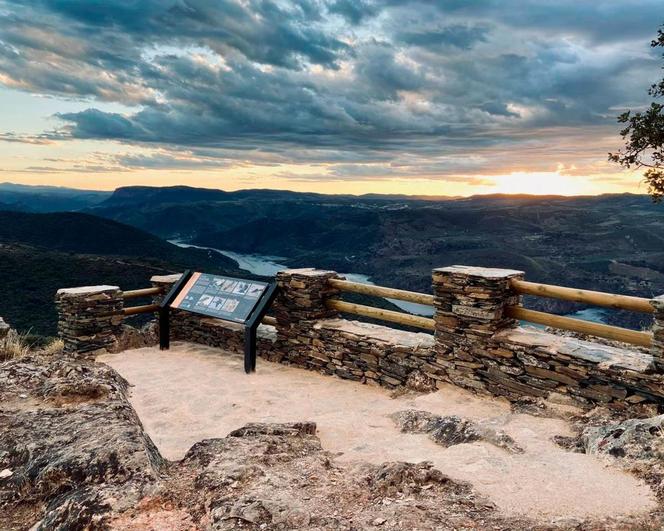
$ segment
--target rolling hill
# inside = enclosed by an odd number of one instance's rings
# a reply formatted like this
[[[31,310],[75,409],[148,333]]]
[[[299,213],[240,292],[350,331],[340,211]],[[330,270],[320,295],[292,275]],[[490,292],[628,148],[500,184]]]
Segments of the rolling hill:
[[[111,284],[130,289],[148,286],[151,275],[178,272],[188,268],[237,275],[239,271],[235,262],[218,254],[196,249],[182,249],[139,229],[86,214],[76,213],[35,214],[16,212],[0,212],[0,295],[0,315],[18,329],[40,335],[54,335],[56,330],[56,315],[53,300],[57,288],[86,285]]]

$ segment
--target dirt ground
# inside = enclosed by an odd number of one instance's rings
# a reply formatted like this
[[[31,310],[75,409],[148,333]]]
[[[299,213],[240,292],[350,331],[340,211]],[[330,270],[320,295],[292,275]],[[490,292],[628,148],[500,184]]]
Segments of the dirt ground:
[[[175,343],[169,351],[147,348],[102,356],[99,360],[111,366],[132,384],[130,399],[146,430],[165,458],[179,461],[196,442],[222,436],[250,422],[277,423],[315,421],[323,448],[334,453],[336,462],[352,468],[362,462],[377,465],[387,462],[403,461],[413,463],[430,461],[435,469],[456,480],[469,482],[476,491],[493,502],[504,515],[550,522],[558,519],[606,517],[642,514],[655,508],[656,501],[649,487],[637,478],[614,468],[608,468],[602,460],[586,454],[568,452],[551,440],[555,435],[568,436],[573,434],[564,412],[557,418],[547,418],[512,412],[506,402],[477,397],[453,386],[446,386],[433,394],[392,397],[386,390],[259,360],[256,374],[244,375],[241,357],[199,345]],[[502,430],[523,449],[523,453],[512,453],[489,442],[480,441],[443,447],[426,436],[401,432],[390,415],[410,409],[422,410],[438,415],[457,415],[487,429]]]

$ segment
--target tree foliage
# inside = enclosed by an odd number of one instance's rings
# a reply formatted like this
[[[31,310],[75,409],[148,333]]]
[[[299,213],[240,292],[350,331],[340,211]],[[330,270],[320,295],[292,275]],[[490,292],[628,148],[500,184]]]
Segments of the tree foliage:
[[[644,177],[654,201],[659,202],[664,198],[664,105],[657,102],[652,102],[649,108],[641,112],[628,111],[619,115],[618,122],[626,125],[620,133],[625,142],[625,146],[616,153],[609,153],[609,160],[618,163],[626,168],[645,168]],[[648,92],[654,98],[664,97],[664,79],[652,85]],[[664,48],[664,26],[658,30],[657,38],[650,43],[653,48],[660,47]]]

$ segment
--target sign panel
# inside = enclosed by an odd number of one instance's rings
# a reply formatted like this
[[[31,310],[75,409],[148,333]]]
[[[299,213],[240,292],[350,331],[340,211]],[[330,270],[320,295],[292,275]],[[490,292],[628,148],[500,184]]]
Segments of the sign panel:
[[[249,317],[268,286],[268,284],[264,282],[200,273],[196,272],[192,274],[190,278],[173,301],[169,307],[240,323],[244,323]]]

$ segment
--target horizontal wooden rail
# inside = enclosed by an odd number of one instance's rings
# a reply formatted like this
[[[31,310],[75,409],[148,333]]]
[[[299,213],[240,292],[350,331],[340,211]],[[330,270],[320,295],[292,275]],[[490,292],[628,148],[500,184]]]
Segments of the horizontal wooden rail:
[[[511,306],[506,309],[507,316],[517,319],[547,326],[569,330],[581,333],[645,347],[651,347],[653,339],[652,334],[577,319],[531,310],[516,306]]]
[[[151,313],[155,312],[159,310],[160,306],[156,304],[152,304],[148,305],[144,305],[131,307],[127,307],[123,308],[123,315],[128,316],[145,313]]]
[[[359,293],[373,296],[382,297],[405,301],[431,306],[435,303],[433,295],[397,289],[354,282],[336,279],[330,279],[329,284],[333,287],[342,291]]]
[[[372,318],[425,329],[430,330],[435,330],[435,321],[429,318],[388,310],[342,301],[335,299],[329,299],[325,302],[327,307],[341,312],[359,315]]]
[[[163,288],[159,287],[150,287],[152,288],[147,288],[125,291],[123,293],[123,299],[127,300],[137,298],[146,297],[163,293]]]
[[[268,316],[264,316],[262,320],[261,319],[261,324],[276,326],[277,322],[276,318],[274,317]]]
[[[554,298],[593,305],[620,309],[645,313],[654,313],[654,308],[650,303],[649,299],[637,297],[613,294],[544,284],[530,282],[516,279],[512,279],[510,282],[513,289],[519,293],[523,294]]]

